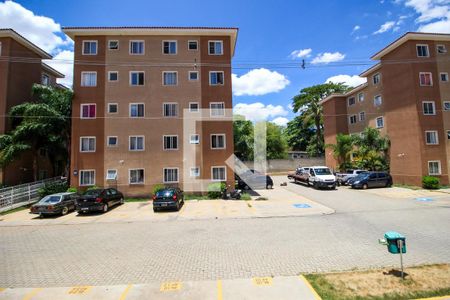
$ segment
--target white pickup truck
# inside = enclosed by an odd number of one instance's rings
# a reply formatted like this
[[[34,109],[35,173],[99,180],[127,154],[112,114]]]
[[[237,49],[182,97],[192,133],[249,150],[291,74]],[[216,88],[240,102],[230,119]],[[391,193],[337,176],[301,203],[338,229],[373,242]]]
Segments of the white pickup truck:
[[[311,184],[316,189],[322,188],[326,188],[335,189],[336,187],[336,178],[332,173],[328,167],[324,166],[314,166],[309,168],[310,175],[308,179],[308,185]]]
[[[348,180],[351,178],[353,178],[359,175],[359,174],[367,172],[366,170],[348,170],[344,173],[337,173],[336,176],[337,183],[341,185],[346,185]]]

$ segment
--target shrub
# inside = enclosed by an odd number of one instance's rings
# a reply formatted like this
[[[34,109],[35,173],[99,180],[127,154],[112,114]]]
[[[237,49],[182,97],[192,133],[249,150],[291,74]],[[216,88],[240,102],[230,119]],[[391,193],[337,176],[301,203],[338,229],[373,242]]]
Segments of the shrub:
[[[94,186],[91,186],[86,189],[88,190],[92,190],[99,189],[99,186],[98,188],[95,184]]]
[[[77,188],[73,187],[69,187],[67,190],[67,192],[76,193],[78,192]]]
[[[241,200],[251,200],[251,198],[250,194],[246,193],[243,193],[241,196]]]
[[[161,190],[165,188],[165,186],[161,184],[157,184],[153,187],[152,194],[154,195]]]
[[[53,183],[48,183],[46,184],[38,190],[39,196],[41,197],[45,197],[45,196],[57,193],[59,193],[67,191],[68,188],[67,183],[63,182],[57,182]]]
[[[440,185],[440,183],[439,178],[431,176],[424,176],[422,180],[422,182],[423,188],[428,189],[438,189]]]
[[[217,199],[221,197],[222,196],[222,192],[226,187],[226,183],[222,182],[218,182],[214,183],[210,183],[208,186],[208,197],[211,199]]]

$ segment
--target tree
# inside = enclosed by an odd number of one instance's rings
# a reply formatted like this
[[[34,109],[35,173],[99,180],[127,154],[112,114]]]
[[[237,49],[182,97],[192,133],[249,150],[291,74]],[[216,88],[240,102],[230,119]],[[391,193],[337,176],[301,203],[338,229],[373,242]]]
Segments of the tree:
[[[314,154],[322,154],[324,151],[323,130],[322,132],[323,124],[323,111],[322,107],[319,103],[321,100],[334,93],[346,93],[350,88],[342,83],[326,83],[322,84],[316,85],[302,89],[299,94],[293,97],[293,109],[295,113],[300,112],[300,116],[305,123],[312,122],[315,128],[315,139],[309,140],[316,145],[312,147],[316,153]]]
[[[286,158],[287,143],[284,137],[283,132],[283,127],[271,122],[266,122],[267,146],[267,159],[281,159]]]
[[[234,147],[235,155],[240,159],[244,161],[253,159],[253,124],[251,121],[245,120],[245,117],[239,115],[235,115],[233,125],[234,143]]]
[[[296,116],[295,118],[288,123],[286,128],[283,132],[288,145],[292,150],[299,151],[306,151],[308,146],[310,143],[311,138],[315,136],[315,133],[312,122],[306,123],[304,121],[300,116]]]
[[[388,138],[381,135],[378,129],[367,127],[360,136],[355,137],[354,143],[357,148],[357,155],[355,161],[357,167],[371,170],[375,170],[388,169],[388,151],[390,146],[390,142]]]
[[[354,137],[350,135],[339,133],[336,137],[336,144],[330,144],[325,147],[331,148],[333,152],[334,157],[338,163],[339,170],[342,171],[348,169],[352,167],[351,158],[351,154],[354,149]]]

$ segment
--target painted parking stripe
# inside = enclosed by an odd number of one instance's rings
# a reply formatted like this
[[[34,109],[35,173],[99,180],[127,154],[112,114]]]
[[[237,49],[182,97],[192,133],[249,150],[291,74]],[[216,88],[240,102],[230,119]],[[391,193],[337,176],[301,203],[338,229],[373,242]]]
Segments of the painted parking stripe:
[[[70,294],[85,294],[89,292],[92,288],[92,286],[78,286],[74,287],[70,288],[67,293]]]
[[[131,284],[129,284],[122,293],[119,299],[120,300],[125,300],[129,292],[133,285]]]
[[[253,285],[254,284],[258,286],[269,286],[273,284],[273,280],[272,277],[254,277],[256,278],[252,278]]]
[[[44,289],[42,288],[36,288],[34,289],[24,296],[23,300],[29,300],[31,299],[36,295]]]
[[[301,279],[310,290],[314,296],[315,299],[318,300],[322,300],[322,299],[315,290],[309,282],[303,275],[299,275],[300,281]]]
[[[223,293],[222,286],[222,282],[223,281],[219,280],[217,282],[217,299],[219,300],[223,300]]]
[[[182,283],[180,282],[165,282],[161,284],[160,289],[161,292],[176,291],[181,289],[182,287]]]

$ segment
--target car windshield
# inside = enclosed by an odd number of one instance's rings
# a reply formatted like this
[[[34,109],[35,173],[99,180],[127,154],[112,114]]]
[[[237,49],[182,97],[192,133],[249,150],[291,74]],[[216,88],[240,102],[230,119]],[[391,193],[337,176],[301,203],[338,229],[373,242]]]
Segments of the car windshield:
[[[94,189],[92,190],[87,190],[84,194],[84,195],[89,196],[96,196],[100,194],[102,190],[98,189]]]
[[[173,190],[169,189],[165,189],[158,191],[156,194],[157,197],[164,197],[171,196],[173,194]]]
[[[331,175],[331,173],[329,169],[327,168],[317,168],[315,169],[314,170],[316,175]]]
[[[58,203],[60,201],[61,197],[62,196],[53,196],[49,195],[51,196],[47,196],[43,198],[43,199],[38,202],[41,204],[45,204],[52,203],[50,204]]]
[[[358,175],[355,177],[355,180],[361,180],[366,178],[371,174],[369,173],[362,173]]]

